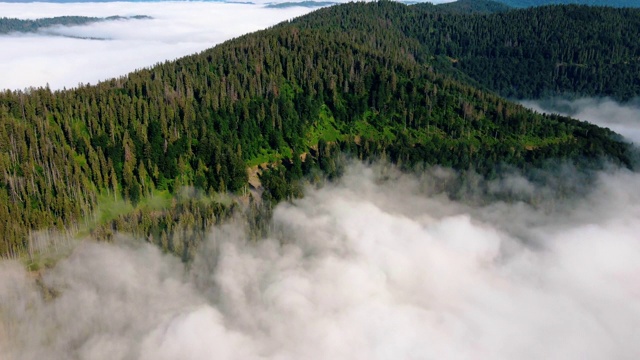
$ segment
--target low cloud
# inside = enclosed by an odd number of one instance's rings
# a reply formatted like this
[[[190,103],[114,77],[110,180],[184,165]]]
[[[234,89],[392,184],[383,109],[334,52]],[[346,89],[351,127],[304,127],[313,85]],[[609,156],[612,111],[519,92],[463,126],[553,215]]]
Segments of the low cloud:
[[[631,359],[640,352],[636,331],[640,325],[640,241],[640,175],[621,170],[599,174],[590,192],[538,207],[519,202],[487,201],[482,206],[454,200],[438,190],[438,184],[458,175],[448,170],[434,169],[418,175],[403,175],[393,169],[353,164],[339,183],[308,190],[305,198],[276,207],[270,237],[250,243],[240,225],[232,224],[213,229],[209,240],[202,245],[188,273],[175,258],[162,254],[151,245],[126,242],[114,245],[83,243],[72,255],[44,274],[42,284],[53,293],[47,301],[19,265],[5,263],[0,273],[0,356],[4,359],[303,359],[543,359]],[[507,193],[525,189],[527,196],[547,191],[519,177],[498,180],[511,186]],[[492,182],[481,182],[477,190],[491,195],[503,191]]]
[[[575,100],[557,99],[553,99],[533,101],[529,100],[521,102],[523,105],[539,112],[550,113],[555,113],[575,118],[608,128],[621,134],[630,141],[636,144],[640,144],[640,99],[636,99],[622,104],[609,98],[585,98]]]
[[[149,20],[125,20],[100,22],[84,26],[48,28],[47,33],[0,36],[0,47],[12,50],[0,52],[0,88],[21,89],[32,86],[44,86],[48,83],[52,89],[70,88],[82,83],[91,83],[123,75],[140,68],[202,51],[226,40],[279,23],[307,13],[313,9],[298,7],[279,9],[269,9],[259,5],[210,2],[109,2],[99,3],[0,3],[1,16],[29,19],[71,15],[96,17],[146,15],[154,18]],[[95,38],[110,39],[104,41],[63,37],[58,35],[85,38]]]

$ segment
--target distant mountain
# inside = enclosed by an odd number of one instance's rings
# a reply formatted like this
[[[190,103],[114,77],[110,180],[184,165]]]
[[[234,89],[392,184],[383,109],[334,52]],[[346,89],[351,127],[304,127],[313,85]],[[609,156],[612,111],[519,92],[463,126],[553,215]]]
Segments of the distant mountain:
[[[298,2],[287,2],[271,3],[264,7],[271,8],[279,8],[300,7],[306,7],[310,8],[323,7],[337,4],[336,2],[318,1],[302,1]]]
[[[143,15],[137,15],[135,16],[126,17],[118,16],[112,16],[104,18],[76,16],[66,16],[49,18],[45,18],[33,20],[26,20],[11,18],[0,18],[0,34],[4,34],[18,32],[22,33],[35,32],[45,28],[56,26],[74,26],[90,24],[92,23],[105,21],[126,20],[133,19],[137,20],[146,19],[151,19],[151,17]]]
[[[32,20],[26,20],[11,18],[0,18],[0,34],[4,34],[16,32],[35,32],[42,28],[62,25],[67,26],[84,25],[104,20],[96,17],[70,16],[63,16],[61,17],[47,18]]]
[[[523,8],[539,6],[561,4],[572,4],[596,6],[623,7],[629,7],[636,8],[640,7],[640,1],[636,0],[495,0],[511,7],[518,8]]]

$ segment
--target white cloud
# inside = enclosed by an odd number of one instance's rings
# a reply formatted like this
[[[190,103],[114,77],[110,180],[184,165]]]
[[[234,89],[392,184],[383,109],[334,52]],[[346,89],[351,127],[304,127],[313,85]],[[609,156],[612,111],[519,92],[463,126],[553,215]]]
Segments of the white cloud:
[[[185,274],[176,259],[162,255],[150,245],[102,245],[86,243],[44,277],[44,284],[61,292],[54,299],[43,303],[19,266],[4,264],[0,276],[0,314],[7,336],[4,345],[0,336],[0,356],[9,359],[104,359],[469,359],[631,359],[640,351],[636,338],[640,320],[640,241],[640,176],[624,171],[599,175],[594,189],[580,198],[567,201],[556,200],[552,208],[538,209],[519,203],[494,202],[477,208],[428,190],[436,175],[429,173],[416,177],[387,172],[383,182],[375,169],[352,166],[340,183],[309,191],[304,199],[277,207],[274,217],[275,235],[257,242],[248,242],[239,226],[229,225],[214,230],[209,241],[201,247],[189,273]]]
[[[75,39],[39,34],[0,36],[0,48],[12,50],[0,52],[0,88],[21,89],[31,86],[43,86],[47,83],[54,89],[76,86],[80,83],[94,82],[123,75],[136,69],[150,66],[156,63],[202,51],[226,40],[288,20],[311,11],[307,8],[267,9],[260,5],[218,3],[214,2],[110,2],[106,3],[0,3],[1,16],[29,19],[69,15],[103,17],[117,15],[123,16],[140,15],[152,16],[153,20],[136,20],[105,22],[84,26],[56,29],[56,33],[70,36],[102,38],[111,39],[106,41]]]

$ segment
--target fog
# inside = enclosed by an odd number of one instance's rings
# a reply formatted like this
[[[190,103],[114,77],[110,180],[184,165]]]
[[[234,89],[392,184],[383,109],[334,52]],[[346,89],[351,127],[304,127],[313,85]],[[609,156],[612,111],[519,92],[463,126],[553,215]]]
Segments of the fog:
[[[439,182],[458,176],[447,169],[433,169],[419,175],[404,175],[389,167],[352,164],[340,182],[307,191],[305,198],[276,207],[271,237],[248,243],[239,222],[213,229],[208,241],[201,247],[188,273],[177,259],[143,243],[123,240],[112,245],[84,242],[67,258],[42,276],[46,300],[20,264],[4,262],[0,271],[0,316],[4,328],[0,333],[0,358],[7,359],[443,359],[632,359],[640,352],[637,334],[640,323],[640,220],[640,176],[621,170],[600,174],[593,188],[578,199],[558,201],[552,210],[519,203],[491,202],[475,207],[435,191]],[[478,187],[496,192],[525,188],[535,192],[544,190],[516,176]]]
[[[578,100],[556,99],[551,99],[536,101],[527,100],[522,102],[523,105],[539,112],[550,113],[556,113],[576,118],[593,123],[600,126],[605,127],[624,135],[627,139],[635,144],[640,144],[640,98],[621,104],[609,98],[583,98]]]
[[[0,88],[19,89],[49,85],[53,89],[70,88],[82,83],[91,83],[123,75],[134,70],[201,51],[229,39],[279,23],[307,13],[313,9],[299,7],[280,9],[269,9],[259,5],[205,2],[108,2],[104,3],[0,3],[0,13],[4,17],[31,19],[70,15],[98,17],[144,15],[154,17],[149,20],[127,20],[100,22],[85,26],[59,27],[33,34],[17,34],[0,36],[0,47],[11,51],[0,51]],[[107,40],[78,39],[70,37],[98,38]]]

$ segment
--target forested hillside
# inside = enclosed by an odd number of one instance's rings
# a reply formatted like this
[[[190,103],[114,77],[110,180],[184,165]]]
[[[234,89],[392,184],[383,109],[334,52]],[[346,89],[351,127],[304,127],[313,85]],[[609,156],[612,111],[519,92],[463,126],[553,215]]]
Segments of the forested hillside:
[[[497,1],[516,8],[522,8],[540,6],[549,5],[570,4],[574,4],[594,6],[623,7],[640,7],[640,2],[633,0],[497,0]]]
[[[444,18],[434,14],[421,14],[415,24],[422,25],[410,30],[427,48],[430,53],[449,57],[453,66],[481,83],[505,96],[520,98],[537,98],[568,93],[583,96],[610,96],[620,100],[627,100],[640,94],[640,44],[636,41],[640,36],[640,9],[597,8],[584,6],[551,6],[502,13],[486,16],[448,16]]]
[[[430,4],[421,4],[405,7],[395,4],[388,4],[374,13],[373,8],[359,4],[347,4],[335,9],[322,9],[295,21],[300,26],[351,29],[367,27],[372,31],[380,28],[375,22],[386,21],[388,27],[415,41],[423,62],[431,62],[436,70],[512,98],[538,98],[555,95],[610,96],[620,100],[627,100],[640,94],[640,44],[636,39],[640,38],[640,9],[621,9],[580,6],[551,6],[487,14],[443,14]]]
[[[234,206],[227,193],[243,196],[249,191],[247,168],[261,164],[273,168],[262,175],[265,202],[279,201],[299,193],[298,180],[306,174],[323,173],[330,177],[340,174],[339,151],[364,159],[382,157],[405,166],[421,163],[473,169],[490,176],[496,165],[505,163],[525,169],[555,158],[594,163],[603,158],[625,166],[632,166],[630,147],[611,131],[564,117],[538,115],[518,105],[452,78],[451,69],[438,64],[438,58],[444,50],[455,52],[456,28],[439,29],[437,25],[464,27],[473,19],[488,25],[494,18],[437,15],[385,1],[371,4],[357,3],[326,8],[301,19],[229,41],[205,52],[142,70],[93,86],[53,92],[48,89],[2,92],[0,101],[0,253],[15,256],[26,252],[35,230],[55,227],[108,239],[114,231],[126,231],[145,238],[188,259],[203,230],[226,216]],[[424,46],[430,39],[451,49]],[[576,8],[561,8],[556,11],[571,11]]]
[[[483,13],[486,14],[507,11],[511,9],[511,7],[505,4],[496,1],[486,0],[459,0],[452,2],[439,4],[435,5],[437,10],[450,13],[469,14]],[[420,4],[420,6],[424,6],[427,4]]]

